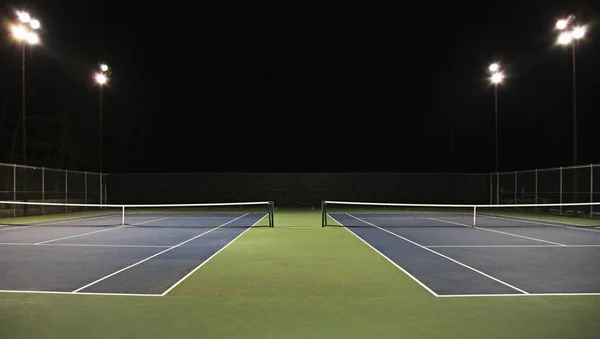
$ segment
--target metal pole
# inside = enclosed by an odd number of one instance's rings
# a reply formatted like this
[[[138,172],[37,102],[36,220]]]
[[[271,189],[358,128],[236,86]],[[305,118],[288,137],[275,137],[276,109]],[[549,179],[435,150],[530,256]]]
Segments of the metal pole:
[[[514,181],[515,182],[514,189],[514,198],[515,202],[513,203],[517,204],[518,202],[518,176],[517,171],[514,172],[515,176]]]
[[[594,171],[593,164],[591,164],[590,167],[590,202],[593,203],[594,201],[594,197],[593,193],[594,189],[593,175]],[[593,205],[590,205],[590,218],[594,217],[593,216]]]
[[[26,124],[26,88],[25,65],[25,58],[26,44],[24,41],[22,44],[22,80],[22,105],[21,109],[22,127],[22,141],[23,165],[27,165],[27,144],[26,129],[27,131]]]
[[[494,87],[495,117],[495,171],[499,173],[498,156],[498,92],[498,87],[497,83]]]
[[[100,85],[100,111],[99,132],[100,136],[99,145],[99,164],[100,172],[99,170],[100,180],[100,204],[103,204],[103,175],[102,177],[103,169],[103,87],[104,86]]]
[[[104,192],[103,194],[104,204],[106,204],[108,203],[107,198],[108,195],[107,190],[107,185],[106,174],[105,177],[103,181]]]
[[[45,201],[45,168],[43,167],[41,168],[42,174],[42,181],[41,185],[42,197],[42,203],[46,202]],[[45,207],[46,206],[42,205],[42,214],[44,214]]]
[[[22,141],[23,165],[26,166],[27,164],[27,139],[26,130],[27,132],[26,123],[26,88],[25,65],[25,60],[26,44],[24,41],[22,44],[22,108]],[[24,193],[24,201],[27,201],[28,190],[27,179],[27,169],[25,168],[23,172],[23,185],[22,189]],[[27,215],[28,206],[24,204],[23,209],[24,215]]]
[[[494,204],[493,203],[493,175],[491,172],[489,177],[490,187],[490,205]]]
[[[68,202],[68,170],[65,170],[65,204],[69,203]],[[68,210],[68,206],[65,206],[65,212],[69,211]]]
[[[16,164],[13,164],[13,201],[16,201],[17,199],[16,193],[17,191],[17,177]],[[16,203],[13,207],[13,213],[15,217],[16,215]]]
[[[538,171],[539,170],[535,169],[535,186],[534,199],[536,205],[538,202]],[[537,212],[537,205],[535,208],[535,212]]]
[[[500,180],[499,174],[500,173],[496,172],[496,181],[497,179],[496,186],[496,204],[500,204],[500,184],[499,180]]]
[[[87,204],[87,171],[85,171],[84,174],[84,204]]]
[[[497,204],[500,204],[499,180],[499,175],[498,152],[498,86],[496,83],[494,86],[494,97],[495,119],[495,171],[497,174],[497,192],[496,190],[497,198]]]
[[[99,180],[100,198],[99,196],[100,200],[100,205],[102,205],[102,189],[103,185],[102,180],[102,175],[100,175]]]
[[[559,208],[559,214],[562,215],[562,211],[563,195],[563,170],[561,166],[559,169],[559,187],[559,202],[561,205]]]
[[[577,150],[578,152],[577,141],[577,125],[576,86],[576,44],[574,40],[572,43],[572,77],[573,83],[572,87],[573,91],[572,95],[573,117],[573,166],[577,166],[578,161],[578,157]],[[573,185],[573,202],[578,202],[577,195],[578,187],[577,172],[577,168],[574,168]]]

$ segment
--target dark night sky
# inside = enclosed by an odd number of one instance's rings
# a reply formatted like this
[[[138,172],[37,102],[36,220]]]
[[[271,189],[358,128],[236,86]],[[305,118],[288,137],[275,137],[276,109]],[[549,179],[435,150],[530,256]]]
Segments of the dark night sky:
[[[105,172],[192,172],[215,171],[319,172],[334,171],[438,172],[491,172],[494,168],[494,96],[485,71],[491,61],[501,61],[508,76],[499,91],[500,171],[571,165],[572,161],[571,106],[571,61],[569,49],[555,45],[554,20],[573,12],[579,22],[589,24],[588,38],[578,46],[579,163],[600,162],[599,103],[595,96],[600,88],[600,28],[600,3],[593,1],[535,2],[428,2],[420,4],[396,2],[396,8],[357,3],[268,1],[234,1],[211,6],[206,2],[160,2],[143,5],[122,2],[50,1],[6,4],[0,11],[2,18],[11,20],[13,9],[27,8],[43,22],[43,45],[34,48],[28,56],[29,111],[32,116],[53,112],[59,115],[69,106],[69,125],[86,127],[85,142],[72,138],[66,142],[91,144],[90,149],[71,156],[71,167],[93,170],[97,163],[98,90],[91,82],[91,74],[99,61],[106,61],[112,68],[111,84],[104,93]],[[20,88],[19,51],[3,25],[1,78],[4,114],[18,116]],[[30,153],[28,163],[53,167]],[[45,134],[60,132],[60,125],[38,133],[41,144]],[[27,125],[39,131],[44,119],[31,119]],[[8,162],[8,142],[3,142],[2,162]],[[2,140],[12,140],[6,132]]]

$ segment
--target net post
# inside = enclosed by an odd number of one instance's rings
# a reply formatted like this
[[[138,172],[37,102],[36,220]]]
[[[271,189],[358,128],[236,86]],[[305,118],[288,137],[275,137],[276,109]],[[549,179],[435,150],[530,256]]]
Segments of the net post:
[[[274,227],[274,201],[270,201],[269,204],[269,225],[270,227]]]
[[[123,204],[122,209],[122,214],[121,223],[122,221],[121,225],[125,225],[125,207]]]
[[[326,211],[326,203],[327,202],[323,201],[321,203],[321,211],[322,227],[325,227],[327,222]]]
[[[559,168],[559,204],[560,202],[559,211],[559,215],[562,215],[562,211],[563,195],[563,170],[562,166],[560,167]]]
[[[473,226],[476,226],[476,219],[477,207],[475,204],[473,207]]]

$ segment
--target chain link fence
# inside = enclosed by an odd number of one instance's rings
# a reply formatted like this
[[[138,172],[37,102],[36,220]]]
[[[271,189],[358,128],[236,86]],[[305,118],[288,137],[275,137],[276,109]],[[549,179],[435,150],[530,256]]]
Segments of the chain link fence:
[[[301,173],[297,174],[265,173],[215,173],[103,174],[0,163],[0,200],[96,204],[109,202],[106,189],[110,186],[110,203],[186,203],[269,199],[279,202],[280,206],[318,206],[321,200],[341,199],[370,202],[376,201],[387,202],[469,204],[517,204],[576,203],[600,202],[600,164],[486,174],[476,174],[346,173]],[[600,214],[600,210],[595,211],[589,206],[559,212]]]
[[[490,174],[490,204],[537,204],[568,203],[584,203],[600,201],[600,165],[595,164],[590,165],[508,172]],[[591,206],[560,208],[560,213],[580,213],[599,214],[600,210],[594,211]]]
[[[7,201],[19,201],[65,203],[99,204],[107,202],[106,195],[106,174],[102,175],[98,173],[64,170],[0,163],[0,200]]]

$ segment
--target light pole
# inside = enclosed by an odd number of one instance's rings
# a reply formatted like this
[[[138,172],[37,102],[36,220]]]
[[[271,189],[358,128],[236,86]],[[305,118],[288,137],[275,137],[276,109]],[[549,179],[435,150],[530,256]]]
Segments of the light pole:
[[[498,139],[498,85],[502,82],[504,78],[504,74],[500,69],[500,65],[497,63],[493,63],[487,68],[491,74],[490,81],[494,87],[494,105],[495,135],[495,170],[497,178],[496,195],[496,201],[498,205],[500,203],[499,182],[499,172]]]
[[[100,179],[99,177],[100,185],[100,204],[104,203],[103,202],[104,193],[103,174],[103,111],[103,88],[108,82],[107,71],[108,73],[108,66],[105,64],[101,64],[99,72],[95,73],[94,78],[95,82],[100,88],[99,125],[99,171]]]
[[[21,43],[21,80],[22,84],[21,97],[22,102],[21,107],[22,133],[23,165],[27,164],[26,119],[26,88],[25,65],[25,54],[27,45],[34,45],[39,43],[40,39],[38,35],[35,31],[41,27],[39,20],[33,19],[27,12],[17,12],[17,16],[19,23],[13,24],[11,28],[13,36],[17,41]]]
[[[16,24],[12,24],[11,29],[13,37],[19,42],[21,43],[21,80],[22,84],[21,93],[21,114],[22,136],[22,161],[23,165],[27,165],[27,137],[26,114],[26,88],[25,65],[25,54],[27,45],[35,45],[39,43],[40,39],[38,35],[35,31],[40,29],[41,25],[39,21],[33,18],[26,12],[21,11],[16,13],[18,21]],[[24,171],[23,182],[23,190],[25,194],[25,200],[27,200],[27,179],[26,175],[27,171]]]
[[[559,31],[561,32],[556,42],[561,45],[571,45],[572,51],[572,132],[572,146],[573,166],[577,166],[578,162],[578,150],[577,115],[576,72],[576,41],[583,38],[585,36],[586,30],[585,26],[579,26],[574,24],[575,16],[571,15],[569,17],[557,21],[555,27]],[[577,202],[578,181],[577,178],[577,169],[574,167],[573,186],[573,202]]]

